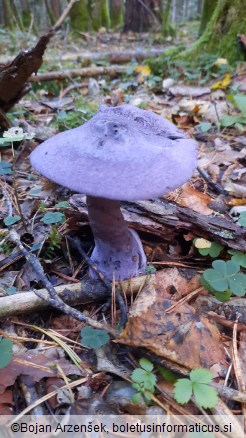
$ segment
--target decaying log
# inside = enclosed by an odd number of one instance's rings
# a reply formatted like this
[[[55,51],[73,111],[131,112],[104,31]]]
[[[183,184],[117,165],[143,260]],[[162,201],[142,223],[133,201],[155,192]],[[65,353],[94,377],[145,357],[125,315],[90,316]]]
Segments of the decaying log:
[[[69,305],[74,306],[102,300],[108,296],[108,289],[99,281],[87,279],[75,284],[65,285],[55,287],[57,294]],[[38,311],[48,307],[48,303],[40,299],[33,291],[27,291],[8,296],[0,297],[0,318],[6,318],[12,316]],[[127,295],[138,292],[143,285],[153,276],[149,275],[147,276],[143,276],[135,277],[130,280],[127,280],[117,283],[122,292]],[[48,293],[46,289],[39,289],[40,292],[48,296]]]
[[[17,102],[18,102],[23,95],[25,95],[28,90],[27,85],[27,81],[32,74],[37,72],[42,63],[43,59],[42,58],[47,45],[54,32],[50,31],[41,37],[38,41],[35,47],[29,50],[20,52],[10,64],[0,66],[0,109],[6,112]]]
[[[69,79],[79,77],[87,77],[105,75],[112,76],[116,76],[120,74],[126,73],[128,66],[120,66],[116,65],[114,66],[94,67],[90,67],[77,69],[58,71],[54,71],[47,73],[42,73],[35,75],[31,76],[30,81],[33,82],[49,81],[58,80]]]
[[[137,230],[149,233],[158,236],[166,242],[172,243],[183,231],[192,231],[194,235],[208,239],[219,243],[226,246],[246,253],[246,227],[241,227],[228,216],[214,215],[206,216],[196,212],[186,207],[179,206],[173,202],[161,199],[151,201],[127,202],[122,203],[122,209],[125,220]],[[70,199],[71,205],[79,210],[87,220],[87,209],[85,199],[82,195],[73,195]]]
[[[164,54],[165,50],[158,48],[153,48],[148,50],[127,50],[119,52],[120,51],[106,52],[84,52],[70,53],[64,54],[59,57],[59,61],[75,61],[84,63],[87,61],[91,63],[94,63],[98,61],[105,61],[109,63],[121,64],[130,62],[134,60],[138,62],[148,58],[152,58]],[[44,62],[54,61],[54,59],[49,56],[44,56]]]
[[[80,63],[88,65],[87,63],[94,63],[100,61],[105,61],[110,64],[114,63],[119,64],[127,63],[136,60],[134,61],[140,62],[146,59],[155,57],[164,54],[165,50],[158,48],[154,48],[146,50],[139,49],[135,50],[131,50],[107,52],[90,52],[80,51],[75,53],[67,52],[69,53],[60,54],[56,57],[44,54],[43,58],[43,62],[46,63],[54,62],[57,57],[57,61],[61,62],[68,61],[80,62]],[[0,63],[8,63],[13,59],[9,56],[4,55],[0,57]],[[167,48],[170,49],[171,47]]]
[[[223,217],[220,215],[206,216],[196,212],[188,208],[180,206],[172,202],[165,200],[156,200],[154,201],[142,201],[132,204],[132,208],[137,208],[138,212],[146,215],[165,226],[174,228],[178,231],[183,230],[190,230],[199,237],[203,237],[210,240],[215,241],[225,246],[244,252],[246,252],[246,228],[241,226],[236,223],[228,216]],[[128,203],[128,210],[131,206],[131,203]]]

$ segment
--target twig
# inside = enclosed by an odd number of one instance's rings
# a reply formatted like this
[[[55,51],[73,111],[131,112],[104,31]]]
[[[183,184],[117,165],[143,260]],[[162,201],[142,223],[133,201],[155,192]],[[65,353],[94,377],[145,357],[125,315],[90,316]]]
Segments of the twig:
[[[70,12],[72,8],[79,0],[71,0],[64,11],[60,17],[52,27],[52,30],[55,31],[59,29]]]
[[[167,309],[165,313],[168,313],[166,314],[173,312],[175,310],[176,312],[177,307],[184,304],[188,301],[195,296],[204,289],[203,287],[199,287],[190,293],[186,296],[181,299],[180,300],[169,307]]]
[[[48,280],[40,263],[34,254],[28,252],[24,247],[20,240],[18,233],[12,229],[9,234],[9,240],[16,244],[25,257],[32,267],[37,275],[40,281],[49,293],[49,297],[46,296],[41,292],[37,290],[34,290],[35,294],[40,298],[46,301],[50,305],[55,308],[69,315],[82,322],[84,322],[93,327],[99,329],[103,330],[107,330],[110,334],[114,336],[116,335],[116,331],[110,327],[104,325],[88,317],[82,313],[66,304],[62,300],[58,295],[55,289],[52,284]]]
[[[198,171],[204,179],[207,182],[211,189],[213,189],[216,193],[225,194],[226,194],[226,192],[221,185],[218,184],[212,181],[211,178],[207,172],[203,169],[198,166],[197,169]]]
[[[11,419],[9,425],[13,424],[13,422],[16,422],[20,420],[23,416],[27,414],[31,411],[37,406],[44,402],[44,401],[48,400],[52,397],[57,395],[58,392],[63,390],[67,388],[67,385],[62,386],[62,387],[50,392],[38,400],[33,403],[29,406],[28,406],[19,414],[11,421]],[[87,382],[89,378],[89,377],[83,377],[73,382],[69,383],[70,388],[74,388]],[[92,379],[97,377],[97,376],[101,374],[99,373],[91,377],[90,375],[91,380]]]
[[[5,200],[8,212],[8,216],[12,216],[13,214],[13,209],[11,201],[8,195],[6,190],[2,188],[2,193]]]
[[[72,238],[68,235],[67,238],[70,242],[77,250],[81,256],[82,256],[89,266],[91,268],[92,268],[97,275],[99,279],[106,287],[109,291],[110,293],[112,290],[112,285],[110,281],[102,275],[102,273],[98,271],[97,267],[93,264],[91,260],[87,255],[85,251],[84,251],[78,238]],[[123,297],[122,297],[118,288],[115,288],[115,295],[117,303],[121,311],[121,328],[124,328],[127,320],[127,313],[125,303]]]
[[[60,91],[59,98],[63,98],[68,94],[75,89],[77,90],[77,89],[85,87],[88,87],[88,81],[85,82],[75,83],[69,86],[63,90]]]
[[[233,330],[232,349],[232,353],[234,370],[238,388],[240,392],[245,392],[245,388],[246,389],[241,366],[240,359],[238,355],[237,340],[237,330],[239,314],[237,314],[237,319],[234,323]],[[245,401],[246,403],[246,399],[245,397]]]
[[[219,315],[215,312],[213,311],[209,311],[207,314],[208,316],[217,322],[221,325],[228,328],[233,329],[234,325],[235,322],[232,320],[228,320],[225,316],[221,315]],[[237,328],[237,332],[246,331],[246,324],[242,323],[238,323]]]
[[[217,382],[213,382],[209,385],[213,386],[217,390],[220,395],[228,400],[232,400],[243,403],[246,403],[246,395],[245,391],[239,391],[229,387],[225,387],[220,384],[216,383]]]
[[[4,270],[5,269],[10,266],[17,261],[23,258],[24,257],[20,250],[15,252],[5,258],[1,260],[0,261],[0,272]]]

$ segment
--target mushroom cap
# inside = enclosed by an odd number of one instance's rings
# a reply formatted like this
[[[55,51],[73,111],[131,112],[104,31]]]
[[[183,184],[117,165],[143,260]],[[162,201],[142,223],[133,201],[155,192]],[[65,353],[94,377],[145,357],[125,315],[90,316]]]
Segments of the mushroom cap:
[[[77,192],[93,196],[117,200],[135,200],[155,198],[180,186],[190,178],[196,166],[197,156],[197,149],[195,141],[186,137],[174,124],[150,111],[143,110],[128,104],[117,107],[109,107],[105,105],[101,105],[98,112],[92,119],[81,126],[58,134],[39,145],[32,153],[30,157],[31,164],[39,173],[52,180]]]

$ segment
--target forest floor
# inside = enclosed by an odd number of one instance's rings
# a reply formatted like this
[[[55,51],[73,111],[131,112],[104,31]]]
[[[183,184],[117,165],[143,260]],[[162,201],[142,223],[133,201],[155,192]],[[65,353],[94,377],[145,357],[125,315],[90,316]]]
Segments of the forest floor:
[[[76,40],[58,33],[51,40],[36,78],[29,82],[29,92],[6,113],[9,127],[0,139],[0,168],[2,195],[0,203],[1,234],[0,249],[0,319],[0,414],[109,414],[164,415],[172,412],[177,415],[230,414],[234,430],[238,430],[238,416],[245,413],[246,399],[246,314],[245,309],[246,273],[246,69],[243,63],[231,68],[226,60],[206,55],[192,65],[173,59],[169,53],[139,61],[131,60],[144,51],[189,43],[196,36],[183,27],[177,40],[163,41],[159,35],[118,34],[102,32],[97,35],[84,33]],[[29,155],[39,143],[59,132],[79,126],[93,116],[102,102],[114,106],[129,103],[167,118],[197,141],[199,149],[198,167],[190,181],[174,192],[155,200],[123,203],[122,210],[128,225],[139,233],[148,259],[147,274],[112,286],[112,291],[102,282],[88,279],[87,264],[81,256],[81,249],[89,254],[93,245],[84,196],[73,193],[44,179],[30,167]],[[26,36],[1,33],[0,37],[1,63],[10,62],[26,45]],[[121,311],[115,305],[115,290],[122,290],[128,315],[125,329],[119,333]],[[135,51],[127,62],[109,63],[101,53],[121,54]],[[64,309],[56,296],[53,310],[44,288],[61,296],[71,307]],[[99,70],[107,67],[115,69],[108,74]],[[74,243],[79,236],[80,248]],[[32,37],[28,40],[35,45],[36,40]],[[65,71],[66,78],[58,76]],[[39,290],[38,298],[33,289]],[[106,297],[112,293],[112,301]]]

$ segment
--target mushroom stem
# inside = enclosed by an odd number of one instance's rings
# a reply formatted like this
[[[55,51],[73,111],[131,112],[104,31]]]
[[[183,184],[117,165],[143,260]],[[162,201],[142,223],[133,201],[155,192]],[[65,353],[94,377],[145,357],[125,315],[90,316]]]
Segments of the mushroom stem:
[[[107,278],[112,280],[113,276],[118,281],[138,275],[145,269],[146,263],[146,257],[138,234],[134,231],[128,228],[121,211],[119,201],[112,200],[90,196],[87,196],[87,201],[89,220],[95,240],[95,247],[92,254],[91,259],[101,273]],[[98,278],[91,268],[90,272],[91,278]]]

